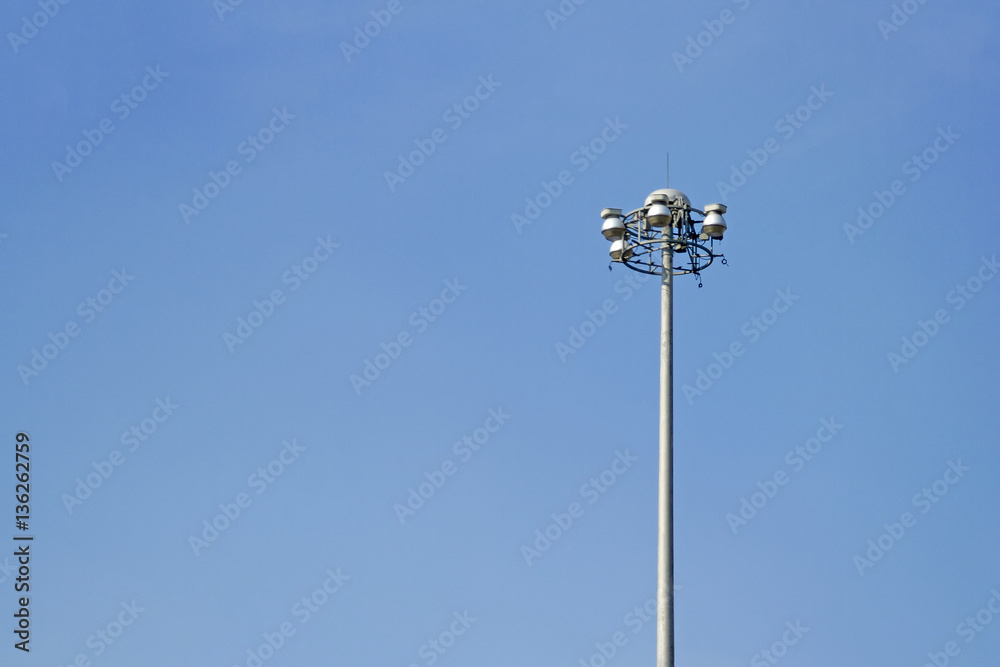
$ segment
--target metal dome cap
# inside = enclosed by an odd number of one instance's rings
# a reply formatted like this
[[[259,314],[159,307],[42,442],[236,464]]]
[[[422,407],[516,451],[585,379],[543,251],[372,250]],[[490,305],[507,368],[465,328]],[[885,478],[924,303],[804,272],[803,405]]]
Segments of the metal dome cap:
[[[690,208],[691,204],[690,201],[684,193],[678,190],[670,188],[656,190],[648,196],[645,202],[646,208],[657,201],[666,203],[669,205],[675,205],[682,203]]]

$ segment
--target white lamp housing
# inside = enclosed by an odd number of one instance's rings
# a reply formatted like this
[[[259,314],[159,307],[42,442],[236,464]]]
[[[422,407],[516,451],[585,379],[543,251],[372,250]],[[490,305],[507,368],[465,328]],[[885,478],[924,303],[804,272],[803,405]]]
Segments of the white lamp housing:
[[[657,202],[650,206],[646,214],[646,218],[650,225],[654,227],[664,227],[672,223],[673,217],[670,209],[665,203]]]
[[[722,214],[726,212],[727,208],[724,204],[711,204],[705,207],[705,218],[702,224],[701,233],[715,239],[722,239],[727,226]]]
[[[613,217],[608,217],[605,221],[602,227],[602,235],[608,240],[612,241],[620,239],[624,237],[626,230],[626,228],[621,218]]]
[[[613,240],[610,250],[610,255],[614,261],[623,261],[629,259],[633,253],[632,249],[624,239]]]
[[[602,210],[601,216],[605,221],[602,227],[602,234],[607,239],[613,241],[623,238],[626,232],[626,228],[622,220],[622,209],[607,208]]]

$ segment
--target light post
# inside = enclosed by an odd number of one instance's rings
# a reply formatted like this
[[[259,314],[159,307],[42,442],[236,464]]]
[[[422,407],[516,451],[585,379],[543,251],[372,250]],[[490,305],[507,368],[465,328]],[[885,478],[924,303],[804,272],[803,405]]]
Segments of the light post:
[[[721,241],[727,226],[723,217],[727,207],[722,204],[710,204],[702,211],[692,208],[686,194],[670,188],[653,191],[646,200],[644,206],[623,216],[621,209],[606,208],[600,213],[603,219],[602,234],[612,242],[610,252],[612,260],[638,272],[661,276],[660,399],[657,606],[657,667],[674,667],[673,553],[672,404],[673,374],[672,358],[673,336],[672,288],[674,275],[693,274],[700,279],[700,273],[718,258],[725,264],[725,257],[714,249],[715,241]],[[696,213],[701,219],[691,218]]]

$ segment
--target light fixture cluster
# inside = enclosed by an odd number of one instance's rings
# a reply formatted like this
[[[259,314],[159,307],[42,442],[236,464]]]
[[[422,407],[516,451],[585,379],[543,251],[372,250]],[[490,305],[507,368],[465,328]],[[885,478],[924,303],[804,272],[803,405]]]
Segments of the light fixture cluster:
[[[611,242],[610,253],[612,260],[624,264],[633,270],[653,274],[661,274],[666,257],[677,258],[682,264],[673,266],[673,275],[692,273],[697,274],[722,255],[714,250],[714,243],[722,240],[727,227],[723,214],[728,210],[724,204],[708,204],[703,211],[691,207],[690,201],[683,192],[673,189],[659,189],[648,196],[643,207],[623,215],[622,209],[606,208],[601,211],[603,236]]]

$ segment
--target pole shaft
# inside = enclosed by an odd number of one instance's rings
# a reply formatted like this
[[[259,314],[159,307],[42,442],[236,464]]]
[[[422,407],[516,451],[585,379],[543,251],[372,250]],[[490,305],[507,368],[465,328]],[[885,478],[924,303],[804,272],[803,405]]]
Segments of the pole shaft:
[[[658,553],[657,586],[657,667],[674,667],[673,546],[673,505],[672,396],[673,375],[672,360],[673,336],[672,322],[673,316],[672,292],[673,226],[669,223],[664,231],[665,243],[662,251],[663,269],[661,286],[660,397],[659,451]]]

